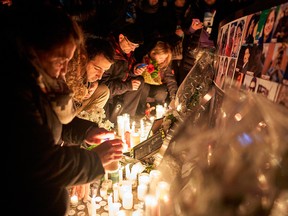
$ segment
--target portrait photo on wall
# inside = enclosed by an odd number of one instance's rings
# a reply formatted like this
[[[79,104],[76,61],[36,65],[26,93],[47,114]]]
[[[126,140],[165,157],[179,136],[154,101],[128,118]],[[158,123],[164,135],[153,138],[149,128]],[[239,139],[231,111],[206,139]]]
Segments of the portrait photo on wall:
[[[254,92],[260,94],[261,94],[267,98],[268,99],[275,102],[277,97],[280,86],[279,84],[268,80],[266,80],[252,76],[248,75],[246,75],[244,79],[243,84],[244,88],[248,91]]]
[[[277,17],[280,6],[279,5],[269,9],[263,10],[261,14],[259,19],[257,31],[256,36],[257,43],[260,44],[274,42],[276,41],[271,41],[273,37],[273,33],[275,28],[276,17]]]
[[[219,32],[217,40],[218,44],[216,63],[214,80],[215,84],[225,92],[225,88],[233,85],[238,88],[264,95],[267,98],[275,102],[279,101],[280,88],[283,90],[282,85],[288,85],[288,34],[288,2],[286,3],[266,8],[260,11],[254,11],[250,14],[244,13],[242,17],[229,19],[224,20],[219,27]]]
[[[236,67],[236,71],[241,73],[246,74],[248,70],[249,72],[250,70],[250,63],[252,66],[253,62],[251,61],[252,57],[251,54],[253,46],[252,44],[245,44],[241,46],[241,47],[237,61]]]
[[[265,60],[262,72],[262,74],[261,78],[265,79],[279,83],[283,83],[284,76],[286,69],[287,71],[288,53],[288,44],[286,43],[271,43],[267,44],[264,44],[264,49]]]
[[[231,57],[238,57],[238,53],[240,49],[242,43],[243,33],[245,25],[245,19],[241,19],[237,21],[237,23],[234,36],[233,40],[233,44],[231,52]]]
[[[259,18],[260,20],[261,11],[247,16],[246,21],[245,29],[244,31],[243,44],[252,44],[258,42],[255,40],[258,26]]]
[[[282,4],[279,9],[278,15],[275,24],[275,29],[273,35],[273,37],[274,41],[279,42],[284,42],[288,43],[288,1],[286,4]]]

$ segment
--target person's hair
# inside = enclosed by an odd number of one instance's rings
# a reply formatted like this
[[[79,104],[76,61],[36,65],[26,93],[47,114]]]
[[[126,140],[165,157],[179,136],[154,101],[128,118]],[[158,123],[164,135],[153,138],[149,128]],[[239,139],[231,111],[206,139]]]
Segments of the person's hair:
[[[70,40],[73,39],[76,44],[79,45],[83,42],[83,33],[81,29],[78,25],[66,12],[63,8],[47,5],[39,5],[34,8],[30,8],[19,10],[19,20],[21,28],[19,30],[25,43],[35,49],[45,51],[49,51]]]
[[[123,34],[129,41],[135,44],[143,44],[144,42],[144,34],[142,29],[140,25],[136,23],[130,23],[121,27],[120,29],[116,30],[115,31],[116,34],[115,35],[116,39],[119,35],[119,34]]]
[[[169,54],[168,55],[164,62],[160,64],[158,64],[161,69],[164,69],[168,67],[171,62],[172,58],[172,51],[171,47],[167,42],[159,41],[158,41],[149,53],[149,56],[153,58],[152,56],[165,54]]]
[[[86,82],[87,75],[86,68],[87,64],[97,56],[102,54],[110,63],[114,63],[115,51],[111,43],[107,40],[103,38],[98,38],[92,37],[85,40],[85,45],[79,48],[71,61],[69,62],[68,69],[66,76],[66,82],[69,87],[73,92],[74,94],[73,96],[74,100],[81,102],[87,91]]]
[[[89,37],[91,38],[87,38],[85,42],[85,47],[88,60],[88,61],[92,60],[95,56],[99,55],[103,55],[110,63],[114,63],[115,59],[115,51],[111,43],[107,40],[102,38],[96,37]]]
[[[259,20],[260,16],[260,15],[255,13],[255,15],[254,13],[249,21],[248,26],[247,24],[247,29],[245,37],[245,40],[249,35],[249,29],[253,22],[254,22],[255,26],[254,25],[254,29]],[[253,31],[252,34],[253,36]]]

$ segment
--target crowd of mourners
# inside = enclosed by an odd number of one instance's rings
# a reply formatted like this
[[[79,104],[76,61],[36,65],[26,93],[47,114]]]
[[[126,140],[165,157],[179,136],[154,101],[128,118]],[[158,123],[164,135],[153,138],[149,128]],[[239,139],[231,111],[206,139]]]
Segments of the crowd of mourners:
[[[0,37],[0,57],[2,80],[7,83],[2,85],[2,100],[5,104],[7,116],[4,121],[4,133],[10,141],[3,145],[2,151],[9,154],[4,161],[4,184],[8,191],[5,198],[8,207],[15,199],[21,198],[15,207],[11,211],[18,215],[26,214],[33,215],[65,215],[69,206],[69,197],[67,188],[88,183],[101,178],[112,162],[119,160],[122,156],[123,141],[114,137],[114,133],[101,128],[94,122],[79,118],[79,114],[84,110],[88,112],[96,106],[104,109],[109,119],[115,122],[115,114],[129,113],[131,117],[144,114],[147,103],[166,103],[173,108],[176,91],[196,60],[190,51],[198,47],[214,51],[218,24],[227,13],[223,4],[230,5],[231,12],[251,1],[209,0],[177,0],[173,1],[147,0],[132,1],[126,0],[107,1],[35,0],[1,0],[0,17],[1,32]],[[90,145],[97,145],[90,151],[84,148]]]

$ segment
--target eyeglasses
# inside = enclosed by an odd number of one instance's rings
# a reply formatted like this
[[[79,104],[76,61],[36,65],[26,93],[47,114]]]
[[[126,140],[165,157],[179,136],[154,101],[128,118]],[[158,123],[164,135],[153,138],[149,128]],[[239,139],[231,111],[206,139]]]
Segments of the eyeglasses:
[[[128,37],[124,37],[128,45],[132,48],[138,48],[139,46],[139,44],[135,44],[130,42],[127,38]]]

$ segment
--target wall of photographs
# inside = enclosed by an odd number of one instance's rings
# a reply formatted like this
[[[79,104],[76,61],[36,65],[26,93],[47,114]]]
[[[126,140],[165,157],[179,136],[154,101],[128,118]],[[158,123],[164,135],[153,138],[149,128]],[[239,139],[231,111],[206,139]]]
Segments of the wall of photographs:
[[[217,41],[217,45],[215,70],[217,72],[214,80],[215,84],[225,92],[225,88],[233,85],[239,88],[261,94],[274,102],[283,104],[288,108],[288,72],[287,68],[288,56],[288,2],[282,4],[276,5],[267,9],[255,12],[223,24],[219,30]]]

